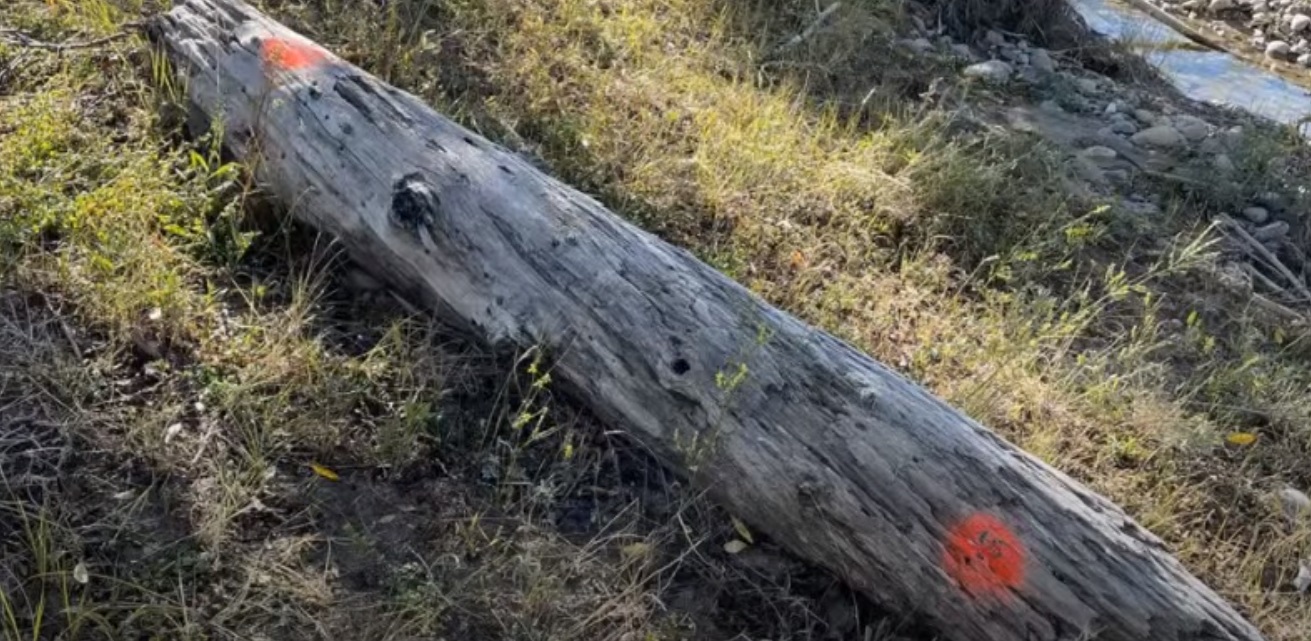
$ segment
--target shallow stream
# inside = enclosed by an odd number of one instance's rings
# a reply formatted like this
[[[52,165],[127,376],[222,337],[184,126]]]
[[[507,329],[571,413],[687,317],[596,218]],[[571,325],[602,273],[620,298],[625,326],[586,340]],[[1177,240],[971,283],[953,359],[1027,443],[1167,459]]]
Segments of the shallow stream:
[[[1186,95],[1193,99],[1239,108],[1282,123],[1294,124],[1311,115],[1311,92],[1276,73],[1226,53],[1201,49],[1185,37],[1141,10],[1112,0],[1070,0],[1072,5],[1094,31],[1105,36],[1128,43],[1161,71]],[[1302,125],[1303,133],[1311,133],[1311,126]]]

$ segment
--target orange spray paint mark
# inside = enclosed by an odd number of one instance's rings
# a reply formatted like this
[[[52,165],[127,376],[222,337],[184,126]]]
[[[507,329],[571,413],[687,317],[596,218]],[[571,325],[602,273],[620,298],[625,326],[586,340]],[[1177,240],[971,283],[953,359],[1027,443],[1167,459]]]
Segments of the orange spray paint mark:
[[[271,38],[262,42],[261,51],[261,57],[266,67],[272,70],[284,72],[292,72],[306,70],[322,64],[327,58],[326,52],[314,45],[295,41],[283,38]]]
[[[1023,583],[1025,574],[1025,550],[1014,533],[997,518],[981,513],[968,516],[949,530],[942,561],[945,570],[966,592],[974,596],[1004,597]]]

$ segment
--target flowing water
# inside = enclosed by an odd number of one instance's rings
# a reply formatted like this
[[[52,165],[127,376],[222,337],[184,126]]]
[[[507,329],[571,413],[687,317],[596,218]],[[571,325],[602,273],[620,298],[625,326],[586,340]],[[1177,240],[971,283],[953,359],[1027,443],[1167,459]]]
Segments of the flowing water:
[[[1194,99],[1243,109],[1278,122],[1294,124],[1311,115],[1311,94],[1306,89],[1275,73],[1228,54],[1198,48],[1191,41],[1146,13],[1113,0],[1070,0],[1072,5],[1093,30],[1105,36],[1128,43],[1159,69],[1186,95]],[[1302,126],[1303,133],[1311,133],[1311,128]]]

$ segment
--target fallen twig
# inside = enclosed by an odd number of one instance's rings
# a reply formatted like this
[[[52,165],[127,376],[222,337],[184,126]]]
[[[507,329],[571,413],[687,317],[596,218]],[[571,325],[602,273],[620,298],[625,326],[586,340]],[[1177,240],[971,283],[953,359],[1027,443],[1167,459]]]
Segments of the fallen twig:
[[[75,41],[60,43],[55,43],[39,40],[17,29],[7,28],[0,28],[0,40],[8,44],[25,47],[60,52],[64,51],[99,47],[126,38],[136,31],[144,28],[144,23],[138,22],[131,22],[124,25],[122,31],[103,37],[87,41]]]
[[[1252,293],[1252,301],[1259,307],[1273,314],[1284,317],[1293,322],[1300,323],[1304,323],[1308,321],[1307,315],[1298,312],[1282,304],[1268,298],[1257,293]]]
[[[1250,263],[1240,261],[1239,263],[1244,271],[1246,271],[1254,280],[1259,282],[1272,292],[1285,296],[1289,295],[1288,290],[1275,282]]]
[[[1217,41],[1207,36],[1181,20],[1169,14],[1145,0],[1126,0],[1129,4],[1149,14],[1178,33],[1203,46],[1213,50],[1234,55],[1230,50]]]
[[[27,61],[28,56],[26,52],[16,55],[4,68],[0,68],[0,90],[8,81],[10,76]]]
[[[1311,302],[1311,291],[1303,280],[1299,278],[1281,261],[1274,254],[1230,216],[1221,213],[1220,218],[1232,232],[1274,269],[1280,272],[1298,292],[1306,302]]]
[[[828,19],[840,8],[842,3],[840,2],[834,2],[821,11],[814,21],[802,31],[775,48],[770,54],[771,57],[789,49],[803,42],[809,38],[822,27],[824,26]]]

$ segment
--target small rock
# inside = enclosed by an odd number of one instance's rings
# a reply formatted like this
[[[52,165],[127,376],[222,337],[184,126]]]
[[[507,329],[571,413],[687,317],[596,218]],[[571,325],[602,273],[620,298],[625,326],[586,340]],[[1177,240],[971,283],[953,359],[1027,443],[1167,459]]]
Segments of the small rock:
[[[1198,147],[1198,151],[1203,154],[1220,154],[1224,152],[1225,148],[1223,140],[1218,136],[1209,136],[1201,141]]]
[[[1035,48],[1030,53],[1029,61],[1034,68],[1041,73],[1046,74],[1054,73],[1056,70],[1056,65],[1047,50],[1040,48]]]
[[[1268,191],[1257,195],[1255,198],[1256,203],[1273,211],[1279,211],[1283,210],[1285,203],[1283,196],[1279,193],[1274,191]]]
[[[1299,33],[1306,30],[1311,24],[1311,17],[1304,14],[1294,14],[1290,20],[1290,28],[1295,33]]]
[[[1311,499],[1304,493],[1292,487],[1285,487],[1278,492],[1278,496],[1284,516],[1291,522],[1295,522],[1303,515],[1311,512]]]
[[[934,45],[927,38],[919,38],[902,40],[900,44],[905,48],[917,54],[922,54],[932,50]]]
[[[1228,155],[1222,153],[1215,156],[1212,160],[1212,164],[1215,169],[1223,173],[1231,173],[1236,169],[1234,164]]]
[[[1267,12],[1257,12],[1252,15],[1251,24],[1254,26],[1262,26],[1270,24],[1273,20],[1273,16]]]
[[[1107,182],[1107,178],[1104,171],[1097,163],[1081,154],[1076,154],[1073,164],[1074,170],[1077,175],[1090,183],[1097,184],[1103,184]]]
[[[1267,209],[1257,206],[1250,206],[1242,210],[1242,216],[1252,223],[1258,225],[1266,223],[1269,218],[1269,213]]]
[[[1088,160],[1101,167],[1105,167],[1113,164],[1118,155],[1116,151],[1108,147],[1099,145],[1095,145],[1086,148],[1080,151],[1079,155]]]
[[[1210,0],[1209,7],[1208,5],[1209,10],[1215,12],[1222,11],[1234,8],[1236,4],[1235,0]]]
[[[1299,571],[1294,580],[1294,587],[1300,593],[1305,592],[1311,585],[1311,563],[1306,560],[1299,560]]]
[[[1181,146],[1186,142],[1185,137],[1175,127],[1168,125],[1157,125],[1136,133],[1129,139],[1135,144],[1163,148],[1171,148]]]
[[[1040,84],[1049,74],[1042,73],[1030,65],[1026,65],[1021,67],[1017,74],[1020,79],[1029,84],[1034,85]]]
[[[1296,62],[1300,65],[1306,67],[1311,67],[1311,53],[1302,53],[1297,57]]]
[[[1126,118],[1112,121],[1112,122],[1109,128],[1112,132],[1123,135],[1132,135],[1138,132],[1138,127],[1133,122]]]
[[[976,60],[976,55],[973,50],[969,45],[962,43],[952,44],[950,49],[954,55],[966,60]]]
[[[1291,47],[1290,52],[1294,54],[1299,54],[1311,51],[1311,45],[1306,38],[1301,38]]]
[[[1211,128],[1210,124],[1200,118],[1186,114],[1177,116],[1173,120],[1173,126],[1190,141],[1195,142],[1201,141],[1208,136]]]
[[[1141,160],[1142,166],[1150,171],[1163,172],[1169,172],[1179,165],[1179,161],[1174,154],[1155,150],[1148,150],[1147,156]]]
[[[998,84],[1004,83],[1009,79],[1013,72],[1012,66],[1000,60],[991,60],[970,65],[964,69],[963,74],[967,77],[979,78],[987,82]]]
[[[994,47],[1003,47],[1006,43],[1006,39],[1004,35],[995,30],[989,29],[985,34],[984,40],[990,45]]]
[[[1179,8],[1186,10],[1191,11],[1201,8],[1204,4],[1203,0],[1187,0],[1179,4]]]
[[[1274,40],[1266,44],[1265,49],[1265,53],[1266,57],[1274,59],[1281,59],[1287,57],[1291,51],[1291,47],[1287,42],[1280,40]]]
[[[1096,95],[1099,89],[1097,79],[1089,78],[1079,78],[1075,81],[1079,91],[1087,95]]]
[[[1005,47],[1000,52],[1001,57],[1019,66],[1023,66],[1028,64],[1028,54],[1016,47]]]
[[[1151,126],[1155,124],[1158,116],[1153,112],[1149,110],[1139,108],[1132,111],[1134,118],[1144,125]]]
[[[1108,115],[1116,115],[1119,111],[1119,104],[1115,101],[1111,101],[1105,106],[1104,113]]]
[[[1057,101],[1049,99],[1043,101],[1039,104],[1039,108],[1043,111],[1050,113],[1057,114],[1065,113],[1065,111]]]
[[[1230,149],[1236,149],[1241,146],[1244,141],[1245,133],[1241,126],[1235,126],[1225,131],[1224,136],[1226,146]]]
[[[1263,243],[1283,239],[1288,233],[1290,228],[1289,224],[1283,221],[1276,221],[1257,228],[1251,232],[1253,238]]]
[[[1130,179],[1130,175],[1128,171],[1124,169],[1112,169],[1103,171],[1103,177],[1108,180],[1114,183],[1123,185],[1128,183]]]

